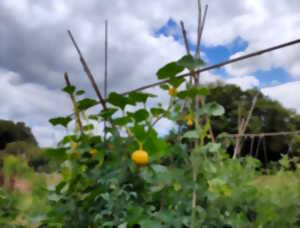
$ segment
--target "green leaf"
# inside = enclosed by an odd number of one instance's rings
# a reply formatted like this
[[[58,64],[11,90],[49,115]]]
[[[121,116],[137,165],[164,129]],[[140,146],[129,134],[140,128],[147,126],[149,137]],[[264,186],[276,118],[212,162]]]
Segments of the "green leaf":
[[[95,120],[97,121],[99,119],[99,115],[97,114],[92,114],[88,116],[88,119]]]
[[[177,88],[186,80],[184,78],[180,78],[172,77],[169,81],[169,82],[173,87]]]
[[[78,109],[82,111],[83,110],[89,109],[90,108],[98,104],[98,102],[96,100],[88,98],[85,98],[79,101],[78,102]]]
[[[123,111],[127,104],[128,105],[134,105],[135,103],[131,101],[131,100],[124,96],[115,92],[111,92],[113,93],[110,93],[107,101],[111,104],[122,109]]]
[[[200,137],[200,135],[198,131],[196,130],[193,130],[185,132],[185,135],[184,133],[183,138],[195,139],[199,139]]]
[[[78,90],[76,93],[77,96],[83,95],[85,92],[84,90]]]
[[[122,117],[114,119],[113,122],[115,125],[124,126],[131,122],[132,121],[130,117],[128,116],[124,116],[126,117]]]
[[[144,126],[140,125],[135,125],[135,126],[131,128],[131,130],[137,139],[141,141],[144,141],[147,135],[147,131],[146,133]]]
[[[167,167],[166,167],[162,165],[154,164],[156,165],[151,165],[151,168],[154,170],[156,174],[163,173],[168,171]]]
[[[165,110],[162,108],[151,108],[150,111],[152,115],[156,117],[160,115],[165,113]]]
[[[127,222],[132,226],[138,223],[141,219],[144,213],[144,209],[141,207],[135,206],[137,207],[132,207],[128,208],[128,217]]]
[[[118,228],[127,228],[127,223],[123,223],[120,225],[118,225]]]
[[[141,122],[147,120],[147,119],[149,116],[149,114],[147,110],[145,109],[141,109],[139,110],[134,113],[133,114],[133,118],[134,118],[136,122]]]
[[[89,125],[85,125],[83,128],[84,131],[89,131],[94,129],[94,125],[92,124],[87,124]]]
[[[141,227],[142,228],[155,228],[153,227],[157,228],[161,228],[165,227],[158,222],[153,220],[147,219],[148,220],[143,220],[139,222],[139,224]]]
[[[175,62],[172,62],[165,65],[165,66],[159,69],[157,73],[158,79],[164,79],[176,76],[176,75],[184,70],[184,67],[180,66]]]
[[[163,157],[169,152],[168,145],[165,140],[159,138],[156,131],[153,129],[151,129],[149,133],[148,132],[147,137],[144,143],[144,147],[146,151],[148,151],[150,158],[151,161],[154,161],[159,159],[162,157]]]
[[[184,99],[188,97],[194,98],[195,97],[198,95],[202,96],[206,96],[209,95],[209,89],[204,87],[200,88],[196,88],[194,87],[188,90],[180,91],[177,95],[179,98]]]
[[[148,93],[140,92],[132,92],[128,94],[129,100],[130,98],[132,102],[137,103],[137,102],[146,103],[147,99],[151,97],[152,98],[156,97],[156,95]]]
[[[115,108],[107,108],[106,110],[102,110],[100,114],[100,116],[104,118],[106,120],[112,117],[113,114],[119,110]]]
[[[74,87],[76,86],[69,85],[71,86],[67,86],[63,88],[63,91],[71,95],[74,93],[76,88]]]
[[[185,55],[185,56],[181,58],[181,59],[177,61],[177,65],[187,68],[190,70],[195,70],[193,69],[199,68],[199,67],[204,65],[204,63],[201,59],[197,59],[195,58],[191,55]]]
[[[209,149],[209,152],[214,153],[218,152],[221,148],[221,144],[219,143],[208,143],[207,145]]]
[[[206,115],[216,116],[220,116],[224,114],[225,112],[225,111],[224,107],[215,102],[211,102],[206,104],[202,107],[200,109],[198,113],[199,115],[208,114]]]
[[[73,119],[69,116],[65,117],[58,117],[50,119],[49,122],[54,126],[59,125],[63,125],[61,126],[67,127],[67,126],[71,120]]]
[[[169,90],[169,88],[170,88],[168,84],[162,84],[164,85],[160,85],[160,88],[164,90]]]
[[[64,148],[60,148],[52,149],[54,148],[49,148],[44,151],[46,152],[44,152],[47,157],[56,159],[57,160],[62,160],[66,159],[66,149]]]

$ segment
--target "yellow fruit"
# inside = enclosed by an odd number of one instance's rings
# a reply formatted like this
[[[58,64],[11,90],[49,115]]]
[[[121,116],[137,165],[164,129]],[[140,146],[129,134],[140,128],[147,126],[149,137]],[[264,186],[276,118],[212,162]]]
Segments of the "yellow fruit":
[[[79,154],[77,151],[73,151],[75,152],[72,152],[71,157],[74,159],[78,159],[80,155]]]
[[[193,125],[193,120],[191,118],[186,121],[188,122],[186,122],[189,127],[192,127]]]
[[[193,118],[191,114],[188,115],[184,117],[186,118],[184,118],[188,127],[192,127],[194,123]]]
[[[131,156],[131,160],[137,165],[140,166],[144,166],[148,164],[148,159],[149,161],[148,154],[145,150],[144,151],[141,147],[140,149],[133,152]]]
[[[177,88],[175,87],[171,87],[168,91],[169,95],[172,97],[176,95],[177,93]]]
[[[90,155],[93,157],[96,155],[97,151],[96,149],[92,148],[90,150]]]

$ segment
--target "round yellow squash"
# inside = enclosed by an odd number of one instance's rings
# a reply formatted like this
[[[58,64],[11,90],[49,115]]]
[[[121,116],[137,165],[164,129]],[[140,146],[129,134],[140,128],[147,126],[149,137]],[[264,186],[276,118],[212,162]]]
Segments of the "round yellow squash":
[[[140,166],[144,166],[148,164],[149,159],[148,154],[145,150],[141,149],[134,151],[131,156],[131,160],[137,165]]]

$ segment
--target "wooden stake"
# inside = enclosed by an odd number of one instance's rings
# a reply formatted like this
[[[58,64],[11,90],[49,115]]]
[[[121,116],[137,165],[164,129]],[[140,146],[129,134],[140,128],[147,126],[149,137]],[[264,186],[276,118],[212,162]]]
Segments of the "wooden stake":
[[[70,95],[73,105],[76,121],[77,124],[79,128],[81,134],[83,134],[83,130],[82,123],[80,118],[80,114],[78,110],[76,100],[74,95],[72,94],[70,94]],[[65,81],[67,86],[71,86],[71,84],[67,73],[66,71],[64,75]]]
[[[71,40],[76,49],[78,54],[80,58],[80,61],[83,67],[83,68],[87,75],[95,91],[104,110],[107,110],[106,102],[101,93],[97,85],[93,75],[90,70],[80,50],[78,45],[75,40],[70,30],[68,30],[68,33]],[[114,126],[112,121],[110,118],[111,125]]]
[[[238,128],[238,135],[244,134],[246,130],[253,113],[254,108],[256,104],[259,93],[259,91],[255,96],[252,102],[252,104],[246,120],[245,122],[243,119],[239,127]],[[241,143],[242,137],[238,136],[237,136],[235,149],[234,152],[233,159],[240,155],[241,149]]]
[[[108,72],[107,73],[108,63],[108,22],[109,21],[105,20],[105,64],[104,77],[105,77],[104,84],[104,97],[107,98],[107,86],[108,80],[107,76]]]

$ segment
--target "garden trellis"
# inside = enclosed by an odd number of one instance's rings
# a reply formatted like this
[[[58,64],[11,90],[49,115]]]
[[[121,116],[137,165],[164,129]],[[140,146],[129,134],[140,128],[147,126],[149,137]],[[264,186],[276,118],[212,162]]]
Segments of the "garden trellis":
[[[277,50],[294,45],[298,44],[300,43],[300,39],[296,39],[291,41],[274,46],[247,54],[239,57],[233,58],[232,59],[208,66],[195,71],[195,73],[200,73],[208,71],[222,67],[234,63],[239,62],[243,60],[258,56],[263,54]],[[159,86],[165,84],[169,82],[169,80],[159,80],[159,81],[139,87],[125,92],[122,92],[121,95],[127,95],[132,92],[136,92],[145,90],[154,87]],[[177,76],[175,77],[177,78],[182,78],[187,77],[191,75],[191,73],[184,73]],[[103,103],[99,101],[99,104],[103,105]],[[105,104],[106,99],[103,99],[103,100]]]
[[[124,95],[112,91],[107,99],[104,91],[100,91],[90,70],[71,32],[68,33],[80,57],[80,61],[97,95],[96,99],[92,99],[87,96],[81,97],[84,91],[78,89],[67,80],[67,86],[63,89],[74,101],[74,96],[79,100],[73,104],[76,117],[64,116],[51,119],[52,126],[60,125],[67,129],[69,123],[79,123],[82,117],[83,132],[79,132],[78,126],[72,133],[66,135],[55,149],[50,148],[44,153],[57,159],[60,165],[58,171],[62,178],[56,188],[51,190],[49,200],[50,206],[41,224],[46,227],[56,224],[62,227],[101,227],[105,226],[116,227],[212,227],[292,227],[298,223],[300,214],[298,201],[300,194],[298,181],[291,187],[293,191],[261,189],[254,181],[265,177],[260,161],[249,156],[242,159],[233,159],[228,156],[228,142],[235,142],[223,134],[218,134],[218,142],[211,137],[211,119],[218,133],[231,129],[232,124],[219,127],[219,123],[229,120],[236,125],[235,112],[227,111],[235,117],[228,119],[224,110],[234,110],[225,104],[237,104],[228,100],[232,98],[243,97],[243,93],[237,87],[228,86],[234,90],[222,91],[220,87],[208,88],[204,85],[200,88],[198,75],[204,71],[203,62],[197,55],[200,51],[200,42],[206,14],[202,18],[200,0],[198,0],[199,17],[198,22],[198,48],[195,55],[185,55],[179,60],[168,63],[158,70],[157,79],[171,79],[154,83],[158,85],[168,82],[160,89],[168,90],[169,100],[167,108],[160,103],[149,106],[148,98],[156,97],[155,94],[129,91]],[[250,112],[244,118],[244,111],[239,113],[238,120],[239,132],[233,139],[240,139],[239,150],[243,147],[246,130],[256,103],[255,97]],[[254,126],[255,131],[283,131],[285,123],[291,120],[288,130],[294,130],[298,120],[285,117],[293,112],[284,112],[283,118],[278,115],[278,120],[286,120],[276,128],[264,128]],[[169,119],[177,128],[164,138],[154,126],[162,117]],[[289,171],[289,159],[286,155],[279,162],[281,166],[279,184],[284,179],[292,177]],[[265,126],[274,126],[267,117],[252,121],[255,126],[259,120],[264,120]],[[259,135],[260,143],[264,149],[264,155],[267,162],[265,137]],[[101,108],[101,113],[84,113],[90,107]],[[95,132],[95,126],[109,125],[103,132]],[[265,109],[269,105],[259,100],[257,108]],[[250,91],[245,97],[251,100],[256,91]],[[269,48],[252,54],[253,56],[267,52]],[[292,43],[270,48],[274,51]],[[190,73],[177,76],[186,69]],[[219,67],[230,63],[228,62],[215,65]],[[121,137],[115,130],[125,134]],[[224,94],[229,92],[228,96],[222,99]],[[187,41],[186,50],[190,53]],[[181,30],[185,31],[183,21]],[[141,89],[152,88],[147,85]],[[105,137],[105,132],[109,133],[109,137]],[[182,78],[189,77],[190,81]],[[206,70],[215,68],[210,66]],[[260,147],[256,147],[257,154]],[[219,98],[222,104],[218,104]],[[138,88],[133,91],[142,90]]]
[[[195,70],[192,72],[181,74],[176,76],[177,79],[189,77],[191,81],[193,77],[199,86],[199,77],[200,73],[206,72],[215,69],[251,58],[267,53],[294,45],[298,44],[300,43],[300,39],[296,39],[291,41],[274,46],[263,49],[215,64]],[[107,21],[105,21],[105,60],[104,83],[104,97],[101,93],[96,83],[96,81],[90,69],[83,56],[75,39],[70,30],[68,32],[70,38],[73,44],[77,51],[79,58],[84,70],[88,77],[96,93],[99,100],[96,105],[102,105],[103,110],[107,109],[106,103],[107,101],[107,80],[108,82],[107,73]],[[251,138],[260,137],[258,138],[266,137],[270,137],[284,135],[299,135],[300,131],[284,132],[253,133],[247,134],[245,133],[248,122],[252,115],[249,115],[246,122],[243,125],[238,133],[239,134],[227,134],[227,136],[232,138],[236,138],[237,142],[236,149],[234,154],[234,158],[239,155],[242,145],[241,145],[244,138],[251,137]],[[200,0],[198,0],[198,15],[199,13],[198,22],[198,33],[196,50],[195,55],[196,59],[200,57],[200,44],[204,26],[207,13],[208,6],[206,4],[204,15],[202,19],[201,6]],[[164,80],[160,80],[156,82],[149,84],[124,92],[120,93],[122,95],[127,95],[133,92],[138,92],[168,83],[169,79]],[[184,42],[187,54],[190,54],[190,51],[187,37],[187,33],[184,27],[183,21],[180,21],[181,28],[183,34]],[[214,138],[212,131],[211,132],[212,140]],[[110,124],[113,125],[113,123],[110,119]],[[253,147],[252,142],[250,147]]]

